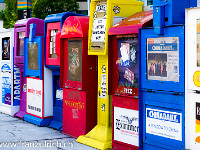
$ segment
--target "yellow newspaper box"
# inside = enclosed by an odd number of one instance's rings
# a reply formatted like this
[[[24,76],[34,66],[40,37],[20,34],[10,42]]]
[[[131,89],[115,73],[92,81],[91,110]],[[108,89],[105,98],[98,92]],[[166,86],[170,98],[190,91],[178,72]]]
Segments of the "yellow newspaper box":
[[[108,65],[108,58],[109,60],[108,52],[109,48],[108,47],[108,31],[110,27],[117,23],[121,21],[125,18],[134,14],[134,13],[142,11],[143,6],[143,2],[135,0],[91,0],[90,9],[91,7],[90,14],[89,28],[88,47],[88,55],[98,55],[98,93],[97,120],[97,124],[88,134],[79,136],[77,141],[86,145],[99,149],[105,149],[112,148],[112,104],[111,106],[112,99],[109,95],[108,88],[108,82],[111,82],[112,79],[108,79],[109,75],[109,71],[108,67],[113,67]]]

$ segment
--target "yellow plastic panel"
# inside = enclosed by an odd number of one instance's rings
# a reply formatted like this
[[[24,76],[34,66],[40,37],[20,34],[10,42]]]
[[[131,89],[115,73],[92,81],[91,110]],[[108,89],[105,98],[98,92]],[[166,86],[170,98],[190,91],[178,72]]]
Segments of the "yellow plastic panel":
[[[88,47],[88,54],[91,55],[107,55],[108,53],[108,32],[109,28],[113,26],[114,24],[120,21],[125,17],[127,17],[133,15],[134,13],[142,11],[143,2],[135,0],[108,0],[110,1],[102,0],[92,0],[91,2],[90,9],[91,7],[90,14],[89,30]]]

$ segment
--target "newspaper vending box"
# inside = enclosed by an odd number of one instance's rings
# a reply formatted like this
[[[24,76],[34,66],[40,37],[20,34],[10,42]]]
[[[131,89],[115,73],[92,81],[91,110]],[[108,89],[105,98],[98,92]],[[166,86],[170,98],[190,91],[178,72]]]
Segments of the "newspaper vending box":
[[[23,118],[26,113],[26,77],[23,76],[24,57],[24,37],[29,37],[30,30],[29,27],[31,23],[35,23],[37,26],[35,33],[36,36],[43,36],[44,34],[44,21],[40,19],[34,18],[28,18],[30,19],[25,19],[19,20],[15,23],[14,30],[14,64],[18,67],[20,68],[20,90],[20,107],[19,111],[15,114],[15,116],[23,119]]]
[[[139,82],[139,65],[140,61],[139,50],[139,40],[138,36],[139,28],[146,27],[153,27],[153,11],[142,11],[144,12],[139,12],[127,18],[110,28],[108,32],[111,42],[109,51],[110,63],[109,63],[112,68],[110,76],[113,78],[111,83],[112,87],[111,91],[112,97],[112,132],[113,130],[112,139],[112,149],[139,149],[139,101],[140,101],[138,88]]]

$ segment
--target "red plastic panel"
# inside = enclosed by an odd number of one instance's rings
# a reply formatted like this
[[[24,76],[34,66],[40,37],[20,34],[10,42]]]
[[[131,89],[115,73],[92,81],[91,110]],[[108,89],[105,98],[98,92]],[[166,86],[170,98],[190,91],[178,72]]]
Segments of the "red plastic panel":
[[[113,106],[126,108],[128,109],[139,110],[139,99],[134,99],[133,97],[121,96],[112,96],[112,104]]]
[[[65,20],[65,21],[63,25],[61,34],[61,38],[66,38],[83,37],[87,37],[88,35],[89,21],[89,17],[87,16],[71,16],[69,17]]]
[[[60,26],[60,22],[57,22],[53,23],[49,23],[47,24],[46,41],[46,65],[54,65],[59,66],[60,64],[60,29],[61,31]]]
[[[129,144],[125,144],[121,142],[115,141],[113,139],[112,144],[112,150],[138,150],[139,148],[140,147],[133,146]]]
[[[63,132],[64,132],[74,137],[77,137],[81,135],[85,135],[86,133],[86,92],[84,91],[73,90],[64,88],[63,91]]]

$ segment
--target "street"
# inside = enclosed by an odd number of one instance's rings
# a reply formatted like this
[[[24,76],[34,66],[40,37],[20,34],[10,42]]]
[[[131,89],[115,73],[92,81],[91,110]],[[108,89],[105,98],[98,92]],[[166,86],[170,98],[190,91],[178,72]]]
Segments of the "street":
[[[40,150],[70,150],[93,150],[95,149],[82,144],[76,142],[76,139],[68,136],[56,130],[46,127],[40,127],[22,120],[18,118],[12,117],[8,115],[0,113],[0,149],[7,150],[5,149],[14,150],[23,150],[27,149]]]

